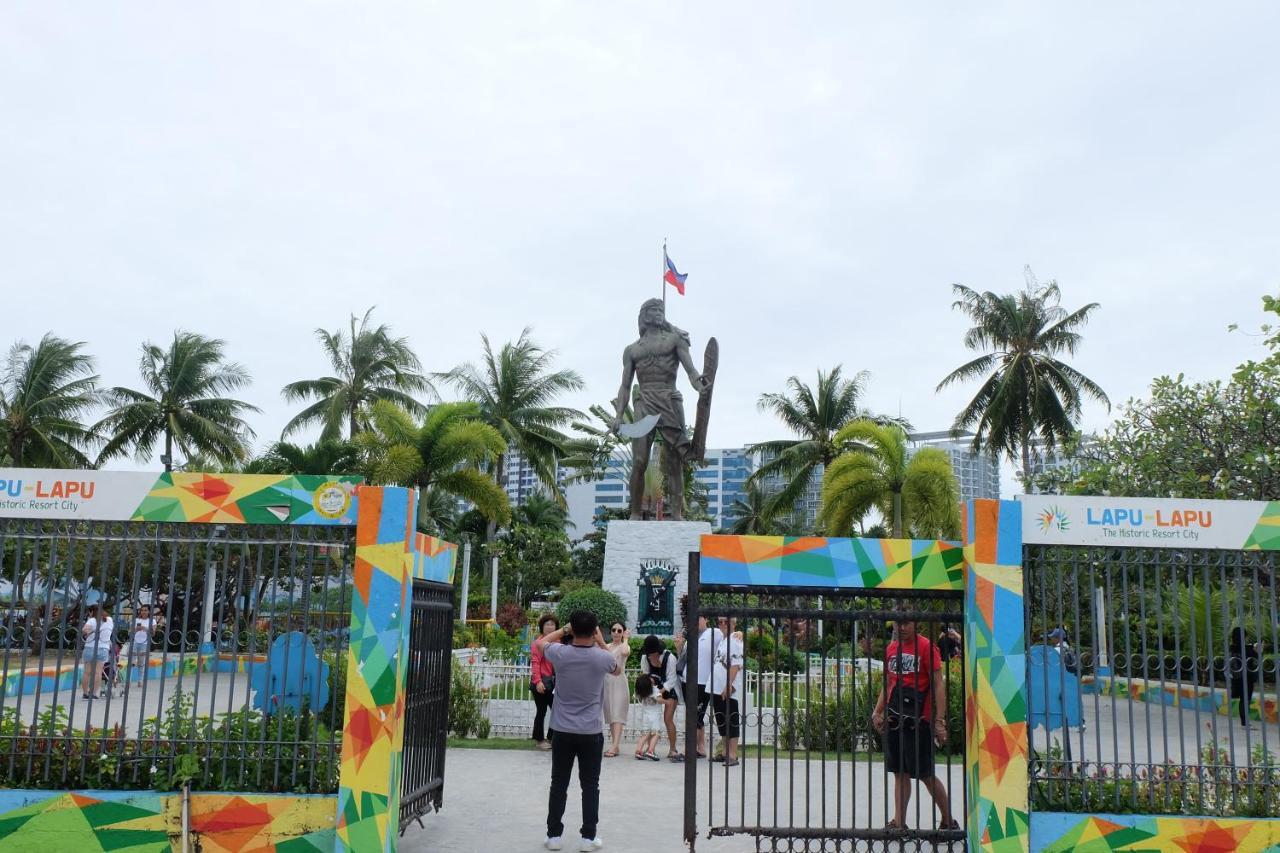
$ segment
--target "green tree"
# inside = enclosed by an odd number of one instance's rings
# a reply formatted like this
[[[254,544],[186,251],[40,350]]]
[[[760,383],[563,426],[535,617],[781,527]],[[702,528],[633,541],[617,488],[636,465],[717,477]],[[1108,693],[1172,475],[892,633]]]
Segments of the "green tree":
[[[564,455],[566,438],[560,429],[581,414],[575,410],[555,404],[559,398],[582,387],[582,378],[571,369],[552,369],[556,354],[540,347],[530,338],[531,330],[526,328],[516,342],[508,342],[495,352],[487,336],[482,335],[483,355],[480,365],[465,362],[441,377],[457,388],[465,398],[479,405],[482,420],[497,430],[510,449],[517,451],[529,462],[540,482],[558,499],[562,499],[556,475],[558,459]],[[495,459],[495,482],[506,492],[506,450]]]
[[[573,526],[564,507],[548,496],[540,492],[535,492],[514,510],[513,516],[516,522],[535,528],[552,532],[562,532]]]
[[[376,484],[400,484],[415,487],[433,497],[448,495],[471,503],[489,520],[503,525],[511,518],[506,494],[478,467],[503,454],[507,445],[498,431],[483,421],[480,407],[474,402],[444,403],[431,407],[420,425],[408,412],[389,402],[377,400],[370,411],[370,429],[357,435],[355,442],[365,454],[365,473],[369,482]],[[438,511],[439,507],[420,499],[418,508]],[[420,515],[419,522],[428,521]]]
[[[1182,498],[1280,500],[1280,334],[1273,334],[1274,325],[1263,326],[1271,353],[1267,359],[1240,364],[1228,381],[1190,382],[1182,375],[1154,379],[1148,399],[1132,399],[1125,403],[1118,418],[1099,437],[1076,437],[1067,447],[1077,464],[1038,476],[1036,484],[1042,491],[1092,495],[1136,496],[1151,495]],[[1266,309],[1280,315],[1280,300],[1264,299]]]
[[[19,340],[10,348],[0,378],[0,463],[16,467],[93,468],[85,450],[95,439],[93,432],[81,420],[100,401],[93,359],[83,352],[84,343],[67,341],[47,332],[34,347]]]
[[[359,448],[352,442],[340,441],[322,441],[304,446],[283,441],[274,442],[265,453],[251,461],[245,468],[245,473],[262,473],[304,475],[340,474],[347,475],[360,473],[362,458]]]
[[[766,517],[775,517],[791,513],[796,501],[805,494],[814,476],[833,461],[841,450],[834,438],[845,425],[869,413],[858,407],[858,400],[868,378],[866,371],[846,379],[840,364],[828,372],[818,371],[816,384],[812,388],[795,375],[788,378],[786,392],[761,394],[757,408],[774,413],[797,438],[763,442],[752,446],[748,451],[760,455],[764,461],[748,480],[749,484],[764,486],[772,478],[781,477],[783,484],[772,496],[765,508]]]
[[[108,437],[99,455],[99,463],[132,452],[138,460],[148,460],[162,439],[166,470],[172,470],[175,443],[185,456],[203,455],[230,467],[248,458],[249,439],[255,434],[242,416],[261,411],[248,403],[226,396],[250,384],[250,375],[241,365],[225,360],[225,341],[178,330],[167,348],[148,342],[143,344],[139,370],[146,390],[115,387],[104,393],[110,408],[104,419],[93,429]]]
[[[758,484],[749,482],[744,486],[743,497],[735,499],[726,512],[726,518],[729,522],[726,532],[732,535],[796,535],[796,526],[791,518],[771,515],[771,496]]]
[[[554,589],[570,570],[571,558],[568,539],[562,530],[548,530],[516,521],[496,542],[490,545],[490,553],[498,556],[500,591],[526,608],[533,597]]]
[[[954,430],[974,429],[974,450],[986,447],[993,453],[1006,453],[1011,460],[1021,457],[1023,482],[1027,484],[1031,468],[1033,438],[1038,436],[1049,449],[1075,434],[1085,397],[1111,406],[1103,388],[1062,360],[1062,355],[1074,355],[1082,340],[1080,332],[1099,305],[1092,302],[1070,313],[1061,306],[1061,292],[1056,282],[1038,283],[1028,266],[1025,271],[1026,289],[1014,294],[981,293],[961,284],[952,285],[958,299],[952,304],[974,323],[963,338],[966,348],[984,353],[951,372],[936,386],[938,391],[952,384],[981,378],[982,383],[977,393],[955,418]]]
[[[837,444],[850,447],[832,462],[824,474],[822,518],[831,535],[849,535],[855,520],[860,520],[873,508],[889,522],[892,538],[954,538],[959,534],[958,484],[947,453],[935,448],[922,448],[911,455],[906,431],[896,424],[878,424],[869,420],[861,420],[848,425],[836,435]]]
[[[435,393],[432,384],[421,371],[421,364],[405,337],[394,338],[388,325],[371,326],[372,307],[361,319],[351,316],[349,331],[316,329],[315,333],[335,374],[293,382],[283,387],[282,394],[287,402],[311,402],[285,425],[281,438],[313,424],[322,424],[321,440],[339,439],[345,426],[348,438],[354,438],[368,423],[370,407],[377,401],[394,403],[415,416],[422,416],[426,409],[413,395]]]

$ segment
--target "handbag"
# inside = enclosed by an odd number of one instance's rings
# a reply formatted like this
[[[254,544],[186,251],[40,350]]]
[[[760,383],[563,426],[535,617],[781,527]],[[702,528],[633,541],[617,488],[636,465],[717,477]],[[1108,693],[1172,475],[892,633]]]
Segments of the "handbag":
[[[550,693],[554,691],[555,683],[555,675],[543,675],[540,680],[546,691],[546,692]]]
[[[912,726],[924,719],[926,696],[924,692],[915,688],[899,683],[894,687],[889,696],[887,704],[887,715],[892,722]]]

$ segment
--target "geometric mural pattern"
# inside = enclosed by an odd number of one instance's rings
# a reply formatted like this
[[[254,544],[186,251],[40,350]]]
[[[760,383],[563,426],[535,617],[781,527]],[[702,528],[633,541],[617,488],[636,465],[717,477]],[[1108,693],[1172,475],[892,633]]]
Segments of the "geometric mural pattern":
[[[1112,851],[1176,851],[1180,853],[1222,853],[1251,852],[1280,853],[1280,822],[1242,818],[1212,818],[1156,817],[1141,815],[1099,815],[1087,816],[1075,814],[1038,813],[1033,816],[1031,849],[1036,853],[1108,853]]]
[[[0,851],[75,851],[81,853],[124,851],[131,853],[166,853],[181,850],[182,798],[178,793],[0,791]],[[307,797],[247,794],[191,794],[191,831],[202,853],[329,853],[334,844],[334,797],[328,796]]]
[[[1022,556],[1021,505],[1012,501],[976,500],[967,502],[964,515],[965,553],[968,563],[965,599],[964,663],[966,672],[966,761],[969,850],[996,853],[1022,853],[1029,844],[1028,749]]]
[[[960,590],[964,588],[963,550],[958,543],[934,540],[871,539],[849,538],[704,535],[701,542],[700,577],[703,584],[790,586],[794,587],[941,590]]]
[[[414,545],[412,578],[449,584],[453,584],[457,545],[419,532],[414,535]]]
[[[355,491],[362,478],[354,476],[163,473],[132,514],[134,521],[326,525],[355,523]]]
[[[1244,546],[1244,550],[1280,550],[1280,501],[1273,501],[1268,504],[1253,531]]]
[[[346,702],[337,811],[336,850],[392,851],[397,829],[404,695],[401,648],[407,626],[411,574],[417,559],[413,528],[415,492],[399,487],[361,488],[359,493]]]

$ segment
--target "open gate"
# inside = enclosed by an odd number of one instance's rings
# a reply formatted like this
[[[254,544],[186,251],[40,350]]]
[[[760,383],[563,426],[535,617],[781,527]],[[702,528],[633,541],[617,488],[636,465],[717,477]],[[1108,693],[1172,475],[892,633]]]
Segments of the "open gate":
[[[399,828],[401,834],[415,819],[420,823],[423,815],[442,806],[451,673],[450,665],[453,616],[453,587],[447,584],[415,579],[413,583],[404,729]]]
[[[686,730],[684,837],[694,851],[698,834],[753,836],[756,851],[965,851],[964,689],[959,636],[947,630],[963,626],[963,600],[960,590],[923,591],[883,589],[713,585],[700,583],[699,554],[691,554],[685,624],[690,626],[686,676],[689,685],[698,682],[698,655],[694,653],[699,616],[706,619],[716,645],[712,666],[722,668],[712,687],[728,684],[736,640],[722,643],[725,630],[742,633],[743,672],[737,744],[725,738],[734,734],[733,702],[721,701],[708,711],[705,725],[707,761],[697,760],[697,734],[692,724]],[[944,730],[937,739],[927,723],[927,747],[913,722],[886,723],[884,734],[875,730],[872,717],[891,670],[909,673],[918,667],[941,675],[942,701],[946,708]],[[910,637],[909,621],[933,644],[942,659],[936,670],[909,653],[921,645],[903,642],[885,655],[896,636]],[[889,751],[918,762],[923,779],[899,778],[888,771]],[[903,826],[895,821],[896,785],[905,785],[910,796]],[[686,695],[687,720],[696,720],[698,696],[692,689]],[[950,824],[932,802],[935,794],[948,807]],[[934,772],[925,772],[931,756]]]

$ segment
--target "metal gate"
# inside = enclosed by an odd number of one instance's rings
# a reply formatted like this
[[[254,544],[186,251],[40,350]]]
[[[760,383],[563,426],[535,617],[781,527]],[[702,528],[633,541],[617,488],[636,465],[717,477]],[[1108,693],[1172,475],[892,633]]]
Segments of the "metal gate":
[[[432,810],[439,810],[442,805],[451,672],[450,666],[453,614],[453,586],[416,579],[413,583],[405,715],[399,829],[402,834],[408,825]]]
[[[744,666],[740,702],[713,698],[704,723],[706,760],[697,760],[697,731],[692,724],[686,730],[684,837],[694,851],[701,823],[708,836],[753,836],[756,851],[834,851],[965,850],[964,691],[959,632],[963,619],[961,593],[758,586],[740,587],[700,584],[698,557],[692,554],[685,624],[691,626],[686,683],[698,683],[698,654],[694,654],[699,616],[705,618],[716,647],[712,657],[714,693],[731,683],[729,668],[741,653]],[[888,697],[888,669],[911,673],[919,643],[912,643],[909,622],[938,649],[942,664],[922,663],[916,671],[939,672],[944,697],[930,691],[930,706],[941,700],[946,708],[944,729],[935,740],[932,725],[886,721],[883,732],[877,730],[876,710]],[[919,761],[919,779],[889,773],[887,751]],[[897,821],[895,800],[899,783],[910,795],[901,825]],[[687,720],[697,719],[699,699],[691,689],[686,696]],[[735,709],[739,712],[738,739],[733,742]],[[945,805],[952,823],[943,819],[936,801]],[[904,639],[887,659],[890,641]]]

